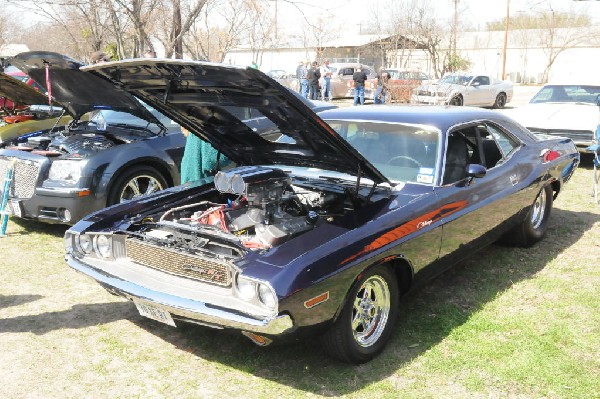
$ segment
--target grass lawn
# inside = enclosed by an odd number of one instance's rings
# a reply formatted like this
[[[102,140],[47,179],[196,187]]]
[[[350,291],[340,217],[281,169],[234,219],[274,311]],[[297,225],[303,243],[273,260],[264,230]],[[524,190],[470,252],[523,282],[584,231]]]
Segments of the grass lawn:
[[[386,398],[600,398],[600,205],[594,205],[590,195],[591,163],[587,159],[555,202],[546,240],[529,249],[490,246],[404,299],[394,334],[385,351],[372,362],[359,366],[345,365],[325,357],[319,347],[309,340],[286,346],[256,347],[239,334],[192,326],[171,327],[140,317],[131,303],[109,295],[93,281],[68,268],[64,262],[62,236],[66,228],[10,219],[8,236],[0,239],[0,398],[91,398],[102,397],[147,398],[173,397],[182,398],[295,398],[318,397]]]

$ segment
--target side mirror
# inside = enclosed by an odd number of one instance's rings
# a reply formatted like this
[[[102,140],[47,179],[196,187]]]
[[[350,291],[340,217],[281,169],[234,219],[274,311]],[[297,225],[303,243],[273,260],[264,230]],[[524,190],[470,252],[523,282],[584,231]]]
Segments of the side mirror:
[[[480,85],[480,82],[478,81],[476,81],[472,83],[471,86],[472,86],[476,87]]]
[[[487,170],[483,165],[477,164],[471,164],[467,165],[467,177],[472,178],[481,178],[485,176],[487,172]]]

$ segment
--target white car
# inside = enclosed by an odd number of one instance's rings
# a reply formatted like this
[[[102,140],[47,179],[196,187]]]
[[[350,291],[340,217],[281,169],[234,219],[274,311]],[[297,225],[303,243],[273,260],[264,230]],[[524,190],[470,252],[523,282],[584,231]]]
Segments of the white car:
[[[443,78],[436,82],[422,85],[413,90],[411,98],[411,103],[436,105],[479,106],[499,108],[503,108],[507,103],[511,101],[513,94],[513,86],[511,82],[505,81],[486,75],[478,75],[458,73],[445,74]]]
[[[595,131],[600,128],[600,84],[546,84],[533,97],[528,104],[510,111],[509,115],[518,122],[529,129],[532,133],[568,137],[572,139],[580,151],[591,145],[593,141]]]

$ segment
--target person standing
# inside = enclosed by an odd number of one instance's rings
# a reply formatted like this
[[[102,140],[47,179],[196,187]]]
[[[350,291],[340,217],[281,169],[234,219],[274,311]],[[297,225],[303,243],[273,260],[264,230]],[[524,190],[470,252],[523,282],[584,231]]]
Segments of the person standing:
[[[304,62],[301,60],[298,65],[296,69],[296,76],[298,83],[298,92],[301,93],[302,93],[301,79],[301,70],[304,66]]]
[[[318,97],[319,81],[321,74],[316,61],[313,61],[311,68],[308,71],[308,80],[310,89],[309,98],[310,99],[315,101]]]
[[[306,64],[302,64],[299,68],[299,74],[298,74],[300,81],[300,93],[302,97],[307,98],[308,98],[309,94],[308,68],[309,63],[307,61]]]
[[[228,165],[231,161],[214,148],[211,144],[190,133],[186,128],[181,127],[182,134],[186,137],[186,141],[184,149],[184,153],[182,158],[180,171],[181,175],[180,184],[199,180],[206,177],[214,175],[221,167]]]
[[[329,66],[329,60],[325,59],[323,64],[320,69],[321,77],[322,75],[323,83],[321,89],[321,96],[322,100],[327,101],[325,100],[332,101],[331,84],[332,69]]]
[[[365,81],[367,80],[367,76],[363,70],[359,66],[353,74],[354,88],[354,105],[358,105],[360,102],[360,105],[364,105],[364,101]]]
[[[389,90],[388,85],[390,74],[381,67],[378,75],[377,76],[378,85],[374,97],[374,104],[385,104]]]

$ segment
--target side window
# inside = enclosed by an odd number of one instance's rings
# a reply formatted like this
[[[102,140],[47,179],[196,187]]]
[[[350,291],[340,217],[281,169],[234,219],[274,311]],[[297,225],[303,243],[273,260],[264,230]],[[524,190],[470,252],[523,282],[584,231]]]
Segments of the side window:
[[[480,86],[485,85],[489,85],[490,83],[489,77],[485,76],[479,76],[474,79],[473,83],[479,83]]]
[[[500,148],[503,158],[507,158],[509,156],[519,147],[519,143],[514,139],[502,130],[494,125],[490,124],[487,124],[487,129],[493,137]]]

